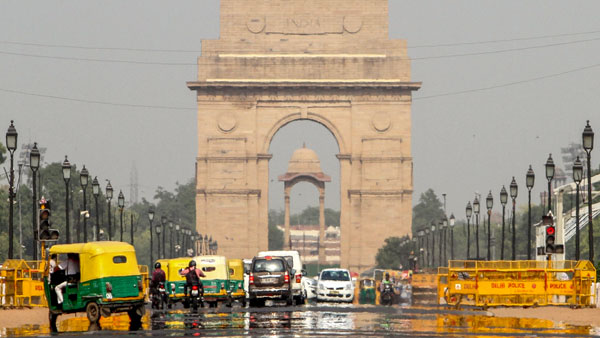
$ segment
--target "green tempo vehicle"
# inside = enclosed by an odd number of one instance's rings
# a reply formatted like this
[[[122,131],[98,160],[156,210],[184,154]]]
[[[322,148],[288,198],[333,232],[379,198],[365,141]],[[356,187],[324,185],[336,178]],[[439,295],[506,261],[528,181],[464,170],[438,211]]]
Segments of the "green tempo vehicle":
[[[376,304],[376,285],[375,280],[370,278],[361,279],[359,285],[359,304]]]
[[[175,258],[167,260],[166,278],[165,287],[169,298],[168,307],[171,308],[175,304],[179,302],[183,303],[185,308],[188,307],[185,300],[184,288],[186,284],[186,280],[185,276],[181,276],[179,272],[183,269],[187,268],[191,259],[192,258],[186,257],[181,258]]]
[[[219,302],[224,302],[227,306],[231,306],[232,302],[232,297],[230,287],[230,278],[227,258],[223,256],[211,255],[205,256],[197,256],[193,258],[196,261],[197,267],[201,269],[206,276],[202,280],[204,291],[204,301],[208,303],[211,307],[216,307]]]

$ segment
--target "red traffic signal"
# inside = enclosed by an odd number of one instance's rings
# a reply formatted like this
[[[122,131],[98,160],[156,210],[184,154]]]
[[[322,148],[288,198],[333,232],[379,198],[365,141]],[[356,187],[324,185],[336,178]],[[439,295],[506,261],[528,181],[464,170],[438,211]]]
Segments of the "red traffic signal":
[[[554,235],[555,233],[555,227],[553,226],[550,226],[546,227],[546,234],[549,235]]]

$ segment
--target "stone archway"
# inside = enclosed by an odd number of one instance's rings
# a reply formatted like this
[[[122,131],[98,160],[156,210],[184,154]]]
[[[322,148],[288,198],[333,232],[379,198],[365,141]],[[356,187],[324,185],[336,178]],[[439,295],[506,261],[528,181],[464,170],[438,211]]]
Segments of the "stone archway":
[[[221,0],[221,34],[219,40],[203,40],[203,53],[198,59],[198,81],[188,82],[188,88],[195,91],[198,104],[199,153],[196,162],[197,169],[196,228],[202,234],[208,233],[218,240],[220,252],[231,257],[250,258],[261,250],[268,249],[268,163],[271,157],[268,151],[272,137],[281,127],[295,120],[308,119],[324,125],[335,137],[339,145],[341,216],[341,265],[359,272],[373,266],[376,252],[387,237],[407,234],[411,232],[412,176],[412,162],[410,142],[412,92],[421,86],[410,80],[410,61],[406,53],[406,42],[402,40],[389,40],[387,28],[388,16],[386,0],[266,0],[258,2],[243,0]]]

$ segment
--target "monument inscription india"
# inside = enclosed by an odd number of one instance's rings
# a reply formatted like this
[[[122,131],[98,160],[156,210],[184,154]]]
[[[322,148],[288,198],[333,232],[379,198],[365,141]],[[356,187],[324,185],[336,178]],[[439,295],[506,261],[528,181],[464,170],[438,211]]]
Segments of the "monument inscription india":
[[[388,0],[220,0],[220,39],[202,41],[202,54],[198,59],[198,79],[186,85],[197,94],[198,114],[198,156],[196,162],[196,228],[202,234],[210,234],[219,242],[219,253],[231,257],[250,258],[268,246],[268,222],[269,148],[272,137],[284,125],[297,120],[311,120],[326,126],[339,145],[341,217],[341,266],[360,272],[375,265],[374,257],[386,238],[410,233],[412,213],[411,92],[420,88],[420,83],[410,80],[410,64],[404,40],[390,40],[388,36]]]

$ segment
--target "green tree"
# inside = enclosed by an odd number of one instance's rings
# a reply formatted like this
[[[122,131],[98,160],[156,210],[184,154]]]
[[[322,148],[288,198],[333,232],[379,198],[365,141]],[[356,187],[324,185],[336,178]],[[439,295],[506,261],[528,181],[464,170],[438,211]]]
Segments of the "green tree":
[[[385,240],[385,244],[377,251],[376,259],[377,267],[384,269],[394,269],[407,268],[410,266],[409,261],[409,257],[414,249],[413,241],[409,241],[409,237],[407,236],[402,238],[398,237],[390,237]]]
[[[283,248],[283,241],[284,233],[276,226],[283,224],[285,215],[284,211],[280,210],[270,210],[268,216],[268,246],[269,250],[279,250]]]
[[[430,226],[433,222],[437,225],[444,215],[443,206],[438,197],[432,189],[428,189],[426,192],[422,193],[419,199],[419,203],[413,207],[413,215],[412,226],[413,234],[425,227]]]
[[[0,142],[0,164],[4,163],[6,159],[6,155],[5,155],[7,150],[3,144],[4,143]]]

